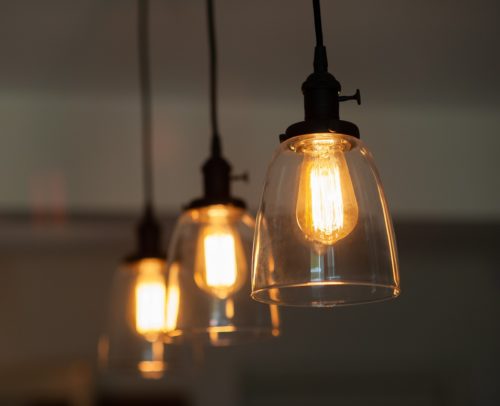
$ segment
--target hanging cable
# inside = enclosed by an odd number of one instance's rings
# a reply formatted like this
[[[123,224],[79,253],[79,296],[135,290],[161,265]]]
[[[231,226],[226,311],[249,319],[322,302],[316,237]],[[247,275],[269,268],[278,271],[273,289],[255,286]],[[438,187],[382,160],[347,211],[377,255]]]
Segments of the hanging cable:
[[[313,6],[314,20],[316,39],[316,43],[314,61],[314,72],[326,72],[328,68],[328,65],[326,53],[326,49],[323,44],[323,37],[320,4],[320,0],[312,0]]]
[[[149,45],[149,0],[137,0],[138,10],[138,45],[139,67],[140,94],[141,96],[141,118],[142,140],[142,155],[143,177],[144,203],[147,209],[152,208],[153,196],[152,140],[151,87]]]
[[[230,204],[237,207],[244,208],[246,204],[239,199],[235,198],[231,195],[231,181],[236,180],[246,180],[247,176],[231,176],[232,169],[230,164],[222,155],[221,139],[219,133],[217,107],[217,54],[214,11],[214,4],[213,0],[206,0],[206,12],[209,43],[209,67],[210,101],[211,139],[211,152],[209,157],[203,164],[202,168],[204,193],[202,198],[196,199],[189,204],[188,208],[193,208],[206,207],[215,204],[221,204],[225,205]]]
[[[321,18],[320,1],[318,0],[313,0],[314,22],[315,26],[316,40],[316,46],[323,46],[323,40],[322,25]]]
[[[221,152],[221,145],[218,126],[217,107],[217,54],[215,30],[215,22],[213,2],[212,0],[207,0],[207,14],[208,26],[210,70],[210,109],[212,133],[211,149],[212,155],[219,156]]]
[[[161,229],[155,217],[153,205],[153,180],[152,109],[150,63],[149,34],[149,0],[137,0],[137,31],[138,63],[140,91],[141,125],[142,157],[142,165],[144,204],[142,217],[137,227],[138,237],[138,247],[137,251],[131,258],[134,260],[145,258],[164,258],[164,254],[161,248]]]

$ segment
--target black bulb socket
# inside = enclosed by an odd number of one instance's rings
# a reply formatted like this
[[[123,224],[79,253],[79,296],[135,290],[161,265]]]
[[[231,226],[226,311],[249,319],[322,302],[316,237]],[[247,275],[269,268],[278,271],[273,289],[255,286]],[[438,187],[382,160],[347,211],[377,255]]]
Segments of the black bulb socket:
[[[334,76],[327,71],[326,49],[322,46],[315,47],[314,71],[302,85],[302,91],[304,98],[304,106],[305,114],[304,121],[293,124],[287,128],[285,134],[280,135],[280,142],[283,142],[293,137],[307,134],[318,133],[339,133],[348,135],[359,138],[359,130],[356,125],[348,121],[340,120],[339,109],[341,86]]]
[[[142,218],[137,227],[137,245],[136,252],[129,256],[124,260],[128,263],[133,263],[148,258],[155,258],[165,260],[166,254],[163,249],[161,228],[154,214],[153,208],[149,205],[146,205]]]
[[[220,204],[233,206],[245,209],[246,205],[242,199],[234,198],[231,194],[231,165],[219,153],[215,153],[204,163],[202,167],[204,191],[203,197],[194,200],[185,207],[186,210]]]

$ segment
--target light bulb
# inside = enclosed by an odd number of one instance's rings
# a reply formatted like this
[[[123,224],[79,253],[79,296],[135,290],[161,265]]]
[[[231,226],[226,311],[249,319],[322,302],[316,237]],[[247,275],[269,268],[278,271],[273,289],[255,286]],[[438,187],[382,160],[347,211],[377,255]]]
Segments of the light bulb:
[[[135,289],[135,325],[136,331],[150,341],[155,341],[161,333],[165,332],[166,326],[166,322],[167,296],[165,280],[163,274],[164,260],[153,258],[146,258],[139,261],[136,266],[137,275]]]
[[[247,273],[247,266],[245,255],[240,237],[232,222],[236,209],[225,205],[213,205],[199,210],[199,219],[203,224],[198,239],[196,253],[194,278],[197,285],[206,292],[220,299],[225,299],[240,289],[244,283]]]
[[[343,153],[350,148],[350,143],[341,138],[331,135],[316,135],[303,137],[291,146],[296,152],[304,155],[303,161],[299,170],[299,184],[296,209],[296,216],[298,224],[307,240],[324,245],[331,245],[350,234],[357,224],[358,218],[358,207],[349,170]]]

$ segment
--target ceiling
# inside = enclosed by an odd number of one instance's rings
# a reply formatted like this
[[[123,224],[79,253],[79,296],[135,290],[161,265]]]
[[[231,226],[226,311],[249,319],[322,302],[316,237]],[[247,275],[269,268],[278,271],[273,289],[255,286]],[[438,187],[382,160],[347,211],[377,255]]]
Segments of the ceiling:
[[[456,217],[476,219],[500,218],[500,190],[498,152],[500,145],[500,2],[492,0],[421,0],[322,0],[323,22],[331,70],[342,83],[346,94],[361,88],[363,105],[347,104],[342,107],[343,118],[358,123],[363,139],[375,155],[393,212],[400,217]],[[136,43],[136,2],[127,0],[1,0],[0,27],[0,211],[62,210],[69,212],[91,212],[130,211],[139,208],[141,190],[138,87]],[[250,171],[250,183],[235,185],[235,192],[257,208],[267,165],[278,142],[278,134],[303,116],[300,84],[312,70],[313,32],[310,0],[216,0],[220,64],[220,122],[225,151],[236,172]],[[201,192],[200,166],[207,155],[209,130],[208,109],[207,41],[204,2],[200,0],[151,0],[151,25],[153,68],[156,198],[161,211],[175,211]]]

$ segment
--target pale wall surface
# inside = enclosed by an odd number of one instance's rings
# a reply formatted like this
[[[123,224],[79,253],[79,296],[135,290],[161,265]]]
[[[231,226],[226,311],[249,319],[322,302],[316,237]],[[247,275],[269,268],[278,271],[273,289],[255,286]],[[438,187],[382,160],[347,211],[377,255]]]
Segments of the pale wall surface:
[[[358,87],[362,90],[363,106],[344,105],[343,117],[359,124],[362,136],[376,157],[393,211],[404,217],[500,218],[500,198],[498,152],[500,145],[500,86],[499,23],[500,7],[498,1],[323,0],[325,38],[330,54],[330,65],[348,94]],[[59,207],[66,211],[128,211],[137,208],[140,201],[139,133],[134,1],[2,0],[0,26],[0,210],[28,211],[34,209]],[[217,6],[220,64],[221,127],[226,151],[236,171],[248,170],[252,176],[250,185],[236,185],[236,192],[247,200],[252,208],[257,208],[266,169],[280,132],[303,116],[300,85],[311,70],[313,31],[309,1],[239,1],[219,0]],[[152,27],[157,195],[162,210],[173,211],[200,193],[201,181],[198,169],[207,154],[208,119],[206,26],[203,1],[152,1]]]

